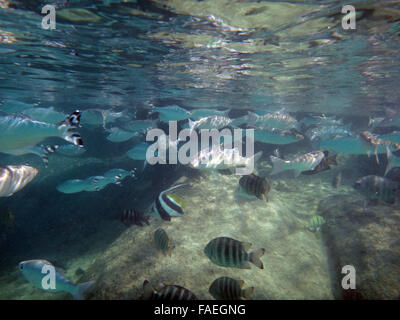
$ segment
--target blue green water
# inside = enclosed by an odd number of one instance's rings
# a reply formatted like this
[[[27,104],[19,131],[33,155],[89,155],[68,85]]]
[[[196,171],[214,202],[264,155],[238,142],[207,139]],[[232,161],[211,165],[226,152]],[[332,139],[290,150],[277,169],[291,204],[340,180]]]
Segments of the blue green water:
[[[0,148],[0,166],[28,165],[38,169],[38,175],[20,191],[0,198],[0,299],[71,299],[70,295],[45,293],[27,282],[18,269],[19,261],[44,258],[61,267],[74,282],[97,280],[89,299],[137,299],[141,294],[144,279],[185,286],[202,299],[211,299],[208,289],[212,280],[224,275],[226,269],[213,265],[201,251],[209,241],[218,236],[227,236],[268,249],[261,259],[265,265],[264,273],[242,273],[237,277],[255,286],[254,299],[340,299],[353,296],[340,289],[339,265],[345,260],[360,269],[361,289],[357,293],[368,299],[396,299],[400,292],[398,263],[400,254],[397,238],[400,226],[396,192],[394,201],[375,201],[370,194],[357,192],[352,186],[356,180],[369,175],[384,176],[389,158],[387,147],[394,153],[393,168],[386,178],[399,184],[396,154],[400,133],[400,92],[400,6],[398,1],[352,1],[357,13],[356,30],[343,30],[341,8],[350,1],[231,1],[225,0],[105,1],[38,1],[0,0],[0,117],[19,116],[58,125],[61,119],[49,117],[44,110],[53,110],[62,119],[78,109],[82,112],[80,126],[74,129],[82,136],[85,152],[56,150],[48,155],[48,166],[35,154],[11,155]],[[177,122],[179,130],[187,127],[191,112],[201,108],[222,111],[230,120],[243,119],[239,125],[227,124],[220,127],[265,130],[251,122],[246,113],[288,115],[298,124],[268,127],[296,138],[289,144],[280,140],[264,141],[256,139],[254,153],[262,151],[262,158],[256,164],[256,172],[271,183],[271,198],[268,204],[250,199],[237,201],[234,192],[240,177],[214,172],[204,172],[182,164],[144,165],[143,159],[128,157],[127,152],[145,140],[145,131],[133,134],[132,121],[151,120],[147,124],[168,131],[168,124],[153,107],[180,106],[189,113]],[[118,219],[125,209],[133,208],[147,213],[160,192],[183,180],[192,187],[182,191],[188,213],[185,218],[174,217],[170,223],[152,216],[149,225],[127,227]],[[270,176],[271,155],[288,160],[319,149],[329,149],[330,155],[337,154],[339,164],[319,173],[295,177],[289,172]],[[100,176],[114,168],[135,171],[134,176],[104,184],[87,182],[92,192],[62,193],[56,188],[65,181]],[[176,256],[162,257],[154,253],[152,239],[155,228],[162,226],[175,241]],[[43,29],[41,9],[46,4],[55,5],[56,30]],[[332,222],[316,233],[306,230],[313,215],[321,215]],[[317,281],[298,284],[295,280],[304,268],[318,273]],[[71,143],[53,135],[40,140],[35,145],[67,145]],[[349,241],[350,250],[342,253],[340,240],[350,233],[359,234],[360,242]],[[112,130],[123,130],[132,136],[117,142],[107,139]],[[365,130],[381,139],[375,144],[363,144],[359,134]],[[309,130],[330,127],[333,131],[315,138]],[[280,273],[273,274],[285,254],[291,257]],[[339,188],[332,187],[332,181],[340,173]],[[178,266],[189,265],[179,278]],[[180,247],[193,253],[193,264],[186,254]],[[0,140],[7,136],[1,124]],[[323,122],[328,119],[339,121],[334,125]],[[367,223],[358,225],[358,219],[370,219]],[[302,260],[306,252],[315,252],[307,259]],[[276,215],[264,218],[265,210]],[[132,276],[127,265],[138,271]]]

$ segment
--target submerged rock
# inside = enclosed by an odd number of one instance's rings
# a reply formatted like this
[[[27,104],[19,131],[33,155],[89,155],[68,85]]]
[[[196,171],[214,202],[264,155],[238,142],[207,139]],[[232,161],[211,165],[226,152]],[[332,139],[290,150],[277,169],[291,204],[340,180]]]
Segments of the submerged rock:
[[[397,299],[400,291],[400,212],[393,207],[382,205],[364,207],[364,199],[353,195],[335,195],[321,200],[318,207],[318,214],[324,217],[327,222],[323,233],[323,237],[328,249],[328,253],[333,273],[332,283],[338,290],[341,299]],[[347,265],[353,265],[356,271],[356,289],[342,290],[341,283],[343,278],[342,267]]]

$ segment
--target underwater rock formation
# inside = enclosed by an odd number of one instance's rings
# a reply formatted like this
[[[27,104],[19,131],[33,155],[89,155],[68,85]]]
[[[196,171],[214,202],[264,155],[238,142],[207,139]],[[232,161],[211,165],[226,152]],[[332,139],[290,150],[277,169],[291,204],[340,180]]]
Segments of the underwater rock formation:
[[[350,195],[334,195],[321,200],[318,207],[318,213],[326,219],[327,223],[322,232],[324,240],[327,246],[333,272],[333,282],[341,292],[342,296],[337,298],[350,299],[397,299],[400,291],[400,212],[393,207],[385,205],[367,205],[364,209],[364,199]],[[341,281],[346,274],[342,274],[342,268],[345,264],[355,266],[356,274],[356,290],[349,289],[345,290],[341,288]]]

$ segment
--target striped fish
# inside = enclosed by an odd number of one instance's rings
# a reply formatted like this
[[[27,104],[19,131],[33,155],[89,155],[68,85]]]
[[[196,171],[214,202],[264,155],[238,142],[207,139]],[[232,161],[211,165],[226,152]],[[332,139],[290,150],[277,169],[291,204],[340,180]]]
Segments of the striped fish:
[[[144,226],[144,223],[148,225],[149,225],[149,217],[147,216],[142,212],[135,209],[127,209],[122,212],[122,213],[119,220],[125,224],[125,226],[129,227],[133,225]]]
[[[39,260],[35,260],[23,261],[19,263],[19,268],[22,274],[26,279],[29,282],[35,287],[46,291],[54,293],[59,292],[67,292],[74,296],[72,298],[79,300],[83,299],[83,292],[87,290],[91,286],[95,283],[93,281],[77,284],[73,283],[67,279],[65,277],[62,272],[56,269],[48,260],[37,259]],[[54,268],[55,272],[55,289],[51,288],[45,289],[42,285],[42,280],[48,273],[49,268]],[[46,266],[48,269],[45,273],[42,272]]]
[[[250,175],[241,176],[243,177],[239,180],[239,185],[242,191],[246,192],[249,196],[250,195],[254,196],[261,200],[267,200],[267,194],[268,194],[270,190],[270,186],[268,182],[265,178],[262,178],[254,174],[250,174]]]
[[[159,193],[156,199],[153,204],[153,215],[157,216],[166,221],[170,221],[172,216],[181,216],[184,214],[183,209],[183,204],[176,200],[178,199],[172,195],[167,195],[167,191],[168,192],[186,184],[181,184],[170,188]]]
[[[244,284],[244,280],[236,280],[232,278],[226,277],[221,277],[213,281],[209,289],[209,293],[217,300],[233,300],[250,299],[254,291],[254,287],[243,289],[242,288]]]
[[[368,199],[381,201],[385,203],[393,204],[399,196],[400,188],[399,184],[391,180],[386,178],[373,175],[369,175],[361,178],[354,183],[353,187],[361,193],[365,195]]]
[[[376,162],[379,164],[378,152],[378,148],[382,146],[386,148],[386,152],[388,155],[389,151],[395,151],[400,149],[400,144],[388,140],[382,139],[375,135],[367,131],[365,131],[360,134],[360,140],[369,158],[372,152],[374,154],[376,158]]]
[[[160,249],[165,255],[173,249],[173,247],[170,243],[169,237],[168,236],[165,230],[161,228],[160,228],[156,230],[154,234],[154,239],[158,249]]]
[[[321,227],[326,223],[325,219],[321,216],[317,215],[314,215],[310,220],[309,230],[313,232],[318,231],[320,231]]]
[[[251,262],[257,266],[258,268],[263,269],[263,265],[260,258],[266,250],[262,248],[250,253],[247,253],[252,244],[251,243],[241,242],[237,240],[227,237],[219,237],[210,241],[205,248],[204,252],[211,261],[217,265],[227,267],[234,267],[244,269],[250,269],[250,265],[249,262]]]
[[[12,195],[23,188],[35,178],[38,173],[37,169],[32,167],[23,165],[19,166],[14,166],[10,165],[5,167],[0,167],[0,197],[8,197]]]
[[[1,134],[0,145],[0,152],[13,154],[19,149],[24,149],[36,145],[46,138],[51,137],[60,137],[67,141],[76,145],[83,146],[83,143],[80,134],[76,132],[76,128],[79,126],[81,113],[78,110],[73,113],[63,122],[59,126],[48,123],[36,121],[26,117],[12,115],[0,117],[0,130]]]
[[[156,291],[152,285],[151,285],[149,281],[145,280],[143,284],[143,288],[144,294],[139,298],[142,300],[169,300],[167,301],[176,300],[197,300],[197,298],[192,292],[185,288],[180,286],[174,285],[167,285],[163,286],[160,290]]]

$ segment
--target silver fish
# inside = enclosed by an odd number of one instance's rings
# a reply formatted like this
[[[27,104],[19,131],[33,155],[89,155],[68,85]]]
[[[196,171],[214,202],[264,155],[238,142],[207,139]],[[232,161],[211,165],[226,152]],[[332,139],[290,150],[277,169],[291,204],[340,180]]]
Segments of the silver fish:
[[[56,111],[53,107],[48,108],[34,107],[36,108],[31,108],[23,110],[21,113],[26,116],[32,119],[42,122],[50,123],[54,124],[59,123],[65,119],[67,115],[61,112]]]
[[[17,166],[10,165],[5,167],[0,167],[0,197],[9,197],[23,188],[35,178],[38,173],[37,169],[32,167],[23,165]]]
[[[284,145],[297,142],[302,140],[305,138],[301,134],[291,131],[276,129],[269,130],[265,130],[255,129],[254,132],[254,140],[263,143],[280,145]]]
[[[296,119],[288,114],[278,113],[266,113],[261,116],[255,113],[248,111],[248,125],[256,127],[260,129],[283,129],[281,130],[295,129],[298,127],[298,123]]]
[[[221,147],[215,146],[214,147],[210,147],[200,151],[197,155],[192,158],[189,164],[189,166],[195,169],[204,170],[218,170],[249,167],[254,168],[254,163],[258,161],[262,155],[262,151],[250,157],[245,157],[241,156],[239,151],[237,148],[227,149],[222,149]]]
[[[170,105],[172,106],[159,107],[155,107],[151,110],[154,112],[158,112],[160,121],[166,122],[171,121],[177,121],[181,120],[188,119],[190,115],[190,112],[181,107],[180,107],[176,105]]]
[[[189,119],[189,125],[188,123],[189,128],[191,131],[197,129],[201,130],[202,129],[220,129],[225,127],[229,125],[232,121],[230,118],[222,116],[210,116],[208,117],[202,118],[196,121],[191,121],[193,120]]]
[[[271,161],[273,165],[273,168],[270,175],[274,175],[287,170],[293,170],[295,173],[295,177],[298,177],[303,171],[307,171],[312,170],[321,162],[325,155],[322,151],[315,151],[299,156],[292,160],[283,160],[274,156],[270,156]]]
[[[0,117],[0,131],[2,136],[0,140],[0,152],[7,153],[14,151],[13,150],[26,148],[37,144],[46,138],[51,137],[60,137],[69,142],[79,146],[83,146],[82,137],[74,130],[79,126],[81,111],[75,111],[59,126],[34,120],[21,116],[6,116]]]
[[[228,117],[228,115],[231,110],[232,109],[222,110],[213,109],[209,109],[203,108],[205,109],[197,109],[193,110],[190,114],[190,117],[196,120],[200,120],[199,119],[211,116],[217,116]]]
[[[83,293],[90,287],[94,284],[94,281],[85,282],[85,283],[76,284],[70,281],[55,267],[47,260],[38,259],[34,260],[23,261],[19,263],[19,268],[22,274],[28,282],[30,282],[34,287],[50,292],[54,293],[61,292],[67,292],[71,294],[75,300],[83,300]],[[43,282],[45,276],[46,278],[46,273],[51,269],[55,270],[55,288],[43,288]],[[44,269],[46,272],[42,273]]]

